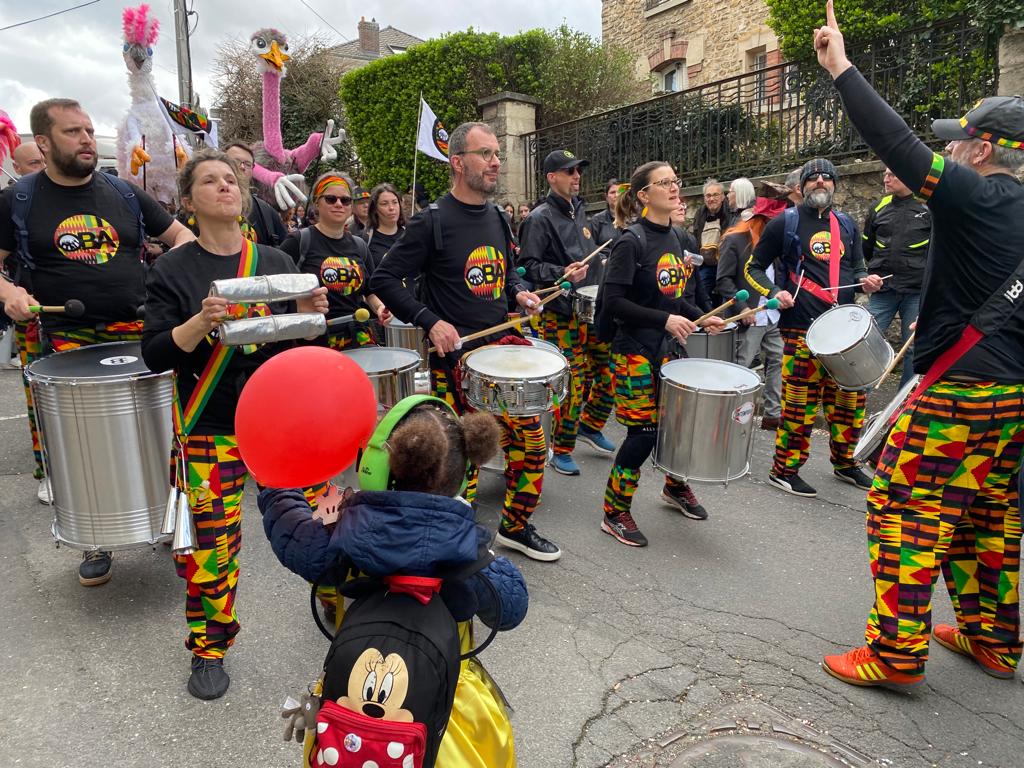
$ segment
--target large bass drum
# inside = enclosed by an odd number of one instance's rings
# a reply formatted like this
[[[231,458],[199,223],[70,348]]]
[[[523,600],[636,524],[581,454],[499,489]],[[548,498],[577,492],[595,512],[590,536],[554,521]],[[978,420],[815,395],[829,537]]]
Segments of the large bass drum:
[[[675,478],[685,481],[727,483],[748,474],[753,438],[753,420],[756,398],[762,387],[760,376],[747,368],[727,362],[689,358],[669,362],[662,366],[660,374],[657,439],[652,459],[655,467]]]
[[[866,308],[853,304],[833,307],[813,321],[806,335],[807,348],[821,363],[840,389],[854,391],[869,389],[879,381],[896,354]]]
[[[866,420],[859,439],[856,445],[853,456],[856,461],[876,463],[890,431],[889,423],[896,412],[902,409],[907,400],[921,379],[921,375],[915,375],[903,386],[881,412],[872,415]]]
[[[112,550],[147,546],[172,538],[159,532],[170,488],[169,465],[172,434],[173,372],[152,373],[142,360],[139,342],[119,342],[89,346],[48,356],[31,364],[25,371],[34,400],[45,461],[52,488],[54,515],[52,530],[55,540],[78,550]]]

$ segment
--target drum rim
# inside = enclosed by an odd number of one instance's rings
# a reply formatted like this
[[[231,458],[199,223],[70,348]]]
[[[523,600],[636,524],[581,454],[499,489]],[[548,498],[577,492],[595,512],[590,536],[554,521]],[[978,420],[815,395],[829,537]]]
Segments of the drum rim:
[[[681,358],[664,363],[659,371],[660,379],[678,387],[710,395],[733,396],[740,394],[747,394],[756,390],[764,385],[759,376],[750,369],[735,363],[707,358]],[[741,389],[717,390],[701,389],[690,384],[684,384],[669,378],[665,375],[665,369],[675,364],[690,363],[699,363],[712,363],[731,366],[751,375],[755,378],[752,384]]]
[[[877,439],[882,431],[882,425],[888,422],[894,412],[904,404],[921,380],[921,374],[915,374],[908,382],[899,389],[893,399],[889,401],[883,409],[866,417],[864,427],[854,449],[854,458],[858,460],[874,451],[883,442]],[[902,392],[903,398],[899,397]]]
[[[874,326],[884,340],[884,335],[878,327],[869,311],[864,307],[858,304],[842,304],[831,308],[814,319],[804,334],[804,339],[809,351],[815,356],[832,356],[844,354],[852,349],[865,340],[870,332],[870,328]],[[811,331],[817,322],[831,314],[843,309],[856,309],[862,311],[867,315],[868,321],[868,333],[862,336],[853,343],[843,349],[828,352],[816,351],[815,350],[810,338]]]
[[[581,286],[573,290],[573,294],[574,298],[579,298],[588,301],[592,301],[596,302],[597,295],[600,287],[599,285],[589,285],[585,286]],[[593,288],[593,295],[588,291]]]
[[[82,346],[74,349],[50,353],[34,361],[24,368],[25,379],[30,383],[51,384],[73,384],[77,386],[84,386],[143,380],[152,377],[164,377],[169,375],[174,376],[174,371],[170,369],[159,372],[148,370],[129,374],[112,372],[108,374],[86,377],[61,375],[33,372],[32,368],[38,364],[52,359],[58,356],[79,353],[87,349],[92,351],[104,348],[115,347],[123,348],[130,345],[136,345],[139,350],[138,359],[145,365],[141,352],[141,341],[117,341]]]
[[[533,344],[527,345],[507,345],[489,344],[467,352],[460,360],[461,366],[470,374],[487,378],[492,380],[506,382],[545,382],[554,378],[564,376],[567,372],[569,366],[566,358],[554,344],[541,339],[556,349],[549,349]],[[493,373],[489,373],[470,367],[469,362],[474,355],[485,350],[501,350],[499,349],[521,350],[533,352],[540,352],[553,357],[557,355],[561,360],[562,368],[555,372],[541,376],[526,377],[520,376],[510,376]]]
[[[370,371],[360,366],[367,375],[377,375],[395,372],[404,372],[411,367],[416,369],[421,363],[423,358],[414,350],[403,347],[366,346],[354,349],[342,350],[341,353],[351,358],[358,364],[357,356],[366,356],[386,351],[414,356],[415,360],[396,367],[383,368]]]

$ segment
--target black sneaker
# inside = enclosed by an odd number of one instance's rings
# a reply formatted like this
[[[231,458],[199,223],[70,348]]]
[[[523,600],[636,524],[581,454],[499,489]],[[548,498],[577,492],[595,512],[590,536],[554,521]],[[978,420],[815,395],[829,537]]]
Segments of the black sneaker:
[[[84,553],[83,560],[79,568],[79,582],[84,586],[97,586],[106,583],[112,576],[111,572],[112,556],[110,552],[100,551],[89,551]]]
[[[703,520],[708,519],[708,512],[697,500],[689,484],[684,484],[680,487],[671,487],[667,485],[663,487],[662,494],[663,501],[677,508],[686,516],[692,519]]]
[[[561,556],[561,551],[555,544],[539,535],[532,524],[527,524],[524,528],[514,532],[509,531],[500,525],[496,535],[496,542],[506,547],[516,550],[535,560],[546,562],[557,561]]]
[[[643,547],[647,546],[648,540],[639,530],[629,511],[615,516],[605,514],[600,529],[628,546]]]
[[[844,482],[865,490],[870,490],[872,486],[872,477],[868,476],[861,468],[856,466],[840,469],[834,469],[834,474],[836,478]]]
[[[770,473],[768,477],[768,483],[790,494],[805,497],[816,497],[818,491],[805,482],[796,474],[783,477]]]
[[[206,700],[211,700],[219,698],[228,690],[230,679],[224,669],[222,658],[206,658],[193,655],[191,663],[191,674],[187,686],[190,694],[199,699]]]

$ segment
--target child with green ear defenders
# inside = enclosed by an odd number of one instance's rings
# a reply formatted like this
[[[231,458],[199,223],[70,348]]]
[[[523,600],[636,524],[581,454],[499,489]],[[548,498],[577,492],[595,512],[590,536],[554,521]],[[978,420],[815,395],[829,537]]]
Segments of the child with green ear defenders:
[[[491,532],[475,523],[473,508],[456,495],[464,490],[468,469],[489,460],[499,449],[500,430],[492,414],[477,412],[458,417],[450,406],[438,398],[420,395],[403,399],[382,419],[365,449],[359,465],[360,490],[345,501],[333,531],[313,516],[301,489],[266,489],[258,497],[266,534],[281,563],[308,581],[316,581],[340,563],[352,564],[362,573],[376,578],[389,575],[434,576],[476,562],[489,548]],[[516,764],[510,723],[499,691],[476,658],[463,662],[452,715],[436,764],[453,768],[510,768]],[[476,578],[453,584],[446,580],[441,595],[459,626],[464,652],[472,647],[472,618],[475,614],[489,627],[505,630],[515,628],[525,616],[529,604],[525,582],[516,567],[504,557],[497,557],[479,573],[494,587],[494,593]]]

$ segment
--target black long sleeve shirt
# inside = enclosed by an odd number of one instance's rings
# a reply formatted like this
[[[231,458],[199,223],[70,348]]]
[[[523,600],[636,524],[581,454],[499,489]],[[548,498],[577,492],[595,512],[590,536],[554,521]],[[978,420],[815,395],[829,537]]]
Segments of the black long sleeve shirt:
[[[985,175],[938,155],[921,142],[854,67],[836,78],[836,85],[852,123],[870,147],[904,184],[924,198],[933,215],[933,230],[925,272],[915,340],[914,371],[924,374],[941,353],[958,340],[972,315],[998,289],[1020,263],[1024,229],[1024,188],[1009,172]],[[996,333],[981,340],[947,371],[947,375],[961,375],[1007,383],[1024,382],[1024,320],[1013,318]]]

